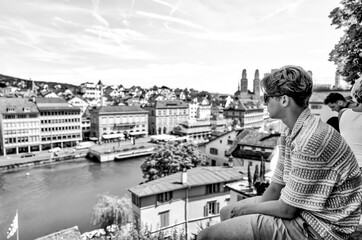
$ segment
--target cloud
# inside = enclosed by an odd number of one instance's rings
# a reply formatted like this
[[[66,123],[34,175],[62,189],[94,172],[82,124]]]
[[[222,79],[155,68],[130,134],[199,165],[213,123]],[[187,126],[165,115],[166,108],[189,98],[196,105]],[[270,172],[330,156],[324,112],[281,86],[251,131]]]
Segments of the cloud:
[[[136,11],[136,15],[137,14],[141,16],[146,16],[146,17],[160,20],[177,23],[182,25],[196,29],[204,30],[204,27],[193,23],[190,21],[174,17],[161,15],[153,13],[141,11]]]

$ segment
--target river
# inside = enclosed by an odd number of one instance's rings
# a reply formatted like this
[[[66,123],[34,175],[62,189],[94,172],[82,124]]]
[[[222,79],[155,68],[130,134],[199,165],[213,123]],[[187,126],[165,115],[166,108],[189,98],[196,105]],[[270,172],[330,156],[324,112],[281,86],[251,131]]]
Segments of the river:
[[[143,181],[142,174],[140,167],[144,160],[144,157],[140,157],[121,161],[101,163],[94,162],[84,159],[79,161],[67,162],[9,171],[0,173],[0,239],[6,239],[6,233],[14,217],[17,209],[19,213],[19,234],[21,240],[31,240],[65,228],[73,227],[77,225],[82,233],[96,228],[91,223],[92,208],[96,204],[98,195],[107,192],[113,195],[122,196],[128,193],[127,188],[138,184]],[[10,239],[16,239],[15,235]]]

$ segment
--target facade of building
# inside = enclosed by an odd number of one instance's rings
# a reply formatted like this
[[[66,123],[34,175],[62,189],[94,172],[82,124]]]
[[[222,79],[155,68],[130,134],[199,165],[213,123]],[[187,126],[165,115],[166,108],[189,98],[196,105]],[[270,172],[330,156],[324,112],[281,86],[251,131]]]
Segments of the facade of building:
[[[264,111],[262,106],[260,102],[251,101],[247,101],[237,100],[228,107],[224,109],[224,115],[226,119],[230,119],[237,122],[241,128],[247,129],[248,128],[259,128],[263,125],[264,115]]]
[[[39,151],[41,143],[40,132],[40,125],[39,112],[35,103],[25,98],[0,98],[0,154],[4,156],[12,154],[18,154]]]
[[[175,229],[184,230],[188,240],[194,234],[200,231],[200,226],[206,227],[219,221],[219,217],[220,209],[228,204],[230,197],[230,192],[223,186],[228,183],[241,180],[244,175],[239,172],[241,168],[235,167],[198,167],[190,169],[186,172],[180,172],[139,185],[133,187],[127,190],[131,191],[133,207],[133,213],[137,224],[150,227],[155,232],[164,231],[166,234],[171,232]]]
[[[93,99],[97,100],[97,101],[101,99],[102,91],[102,89],[99,84],[92,83],[88,82],[84,83],[83,82],[80,86],[80,91],[83,95],[81,96],[85,99]]]
[[[41,140],[41,150],[45,150],[57,147],[63,148],[64,147],[72,147],[76,145],[82,140],[81,115],[81,111],[79,108],[72,106],[62,99],[58,98],[35,98],[35,103],[38,108],[40,117],[41,132],[40,130]]]
[[[184,102],[180,100],[165,100],[161,101],[152,101],[143,108],[149,112],[148,121],[149,121],[148,128],[149,134],[152,135],[166,134],[171,133],[178,124],[187,120],[188,116],[188,105]]]
[[[250,165],[253,166],[260,163],[263,156],[265,163],[266,169],[270,169],[270,157],[272,153],[277,145],[277,142],[280,136],[280,133],[274,133],[260,132],[256,130],[250,129],[245,129],[237,135],[232,147],[228,151],[227,155],[231,155],[233,158],[233,162],[234,166],[246,166]]]
[[[75,146],[78,142],[82,140],[81,127],[81,120],[80,109],[69,105],[65,100],[58,98],[0,98],[1,112],[1,142],[0,151],[2,155],[29,153],[50,149],[56,147],[70,147]]]
[[[179,123],[178,127],[174,130],[177,135],[183,136],[187,136],[189,140],[193,140],[199,142],[206,142],[210,139],[211,129],[211,123],[210,119],[203,119],[201,120],[196,119],[192,120],[188,120],[184,122]]]
[[[88,106],[89,105],[87,101],[86,101],[82,98],[79,96],[74,96],[72,97],[66,101],[73,106],[81,109],[81,114],[85,114],[84,113],[86,110]]]
[[[96,138],[100,141],[111,141],[130,136],[143,136],[148,135],[147,128],[148,130],[148,111],[145,110],[137,106],[106,106],[91,110],[90,109],[91,132],[91,137]]]
[[[208,164],[212,166],[222,166],[229,162],[229,155],[226,154],[233,144],[239,131],[235,130],[231,130],[233,131],[226,132],[216,138],[211,140],[200,147],[200,149],[203,153],[205,157],[205,159]]]

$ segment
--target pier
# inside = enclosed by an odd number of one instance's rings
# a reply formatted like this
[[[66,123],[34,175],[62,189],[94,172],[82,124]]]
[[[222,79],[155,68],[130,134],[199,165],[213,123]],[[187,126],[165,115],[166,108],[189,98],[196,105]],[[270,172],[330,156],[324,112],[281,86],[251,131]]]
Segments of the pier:
[[[135,157],[151,155],[157,147],[157,144],[151,143],[149,142],[149,138],[139,138],[138,140],[137,138],[133,144],[131,141],[123,141],[111,143],[104,145],[98,145],[92,146],[89,150],[87,157],[93,160],[100,162],[104,162],[118,160]]]

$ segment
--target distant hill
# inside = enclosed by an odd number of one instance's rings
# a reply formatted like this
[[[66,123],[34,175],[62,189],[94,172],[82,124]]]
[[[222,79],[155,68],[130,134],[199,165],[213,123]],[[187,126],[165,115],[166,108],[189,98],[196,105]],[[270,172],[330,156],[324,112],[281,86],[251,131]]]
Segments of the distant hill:
[[[61,85],[61,88],[64,89],[68,89],[75,92],[78,90],[78,86],[76,85],[64,83],[53,82],[43,81],[30,80],[13,77],[1,74],[0,75],[0,83],[8,83],[12,86],[20,86],[22,81],[24,84],[25,85],[21,88],[30,89],[32,86],[32,82],[35,81],[33,82],[37,85],[36,86],[40,87],[46,84],[48,85],[50,89],[54,89],[56,85]]]

